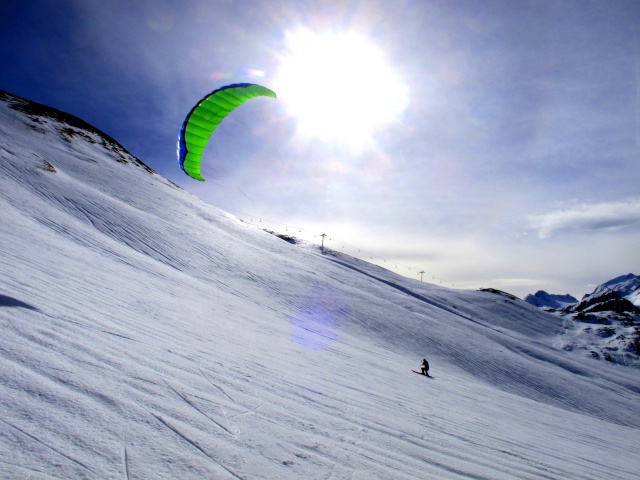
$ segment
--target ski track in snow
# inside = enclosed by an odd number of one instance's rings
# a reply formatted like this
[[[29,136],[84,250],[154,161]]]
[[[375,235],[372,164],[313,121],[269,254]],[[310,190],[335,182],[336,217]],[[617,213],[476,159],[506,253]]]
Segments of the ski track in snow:
[[[474,478],[479,479],[634,478],[640,468],[640,382],[637,369],[587,359],[555,347],[563,321],[522,302],[495,293],[452,290],[408,279],[364,262],[307,245],[291,245],[196,199],[115,148],[106,149],[96,132],[64,137],[58,120],[50,116],[33,117],[10,108],[0,96],[0,221],[4,227],[0,232],[0,359],[0,478],[126,478],[317,479],[321,480]],[[429,359],[436,380],[413,375],[424,355]],[[56,170],[42,169],[44,160]]]

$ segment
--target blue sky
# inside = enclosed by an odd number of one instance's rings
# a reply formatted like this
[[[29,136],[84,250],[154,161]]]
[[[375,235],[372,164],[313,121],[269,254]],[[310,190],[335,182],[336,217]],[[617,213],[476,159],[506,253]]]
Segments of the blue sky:
[[[375,260],[410,277],[423,269],[425,280],[468,288],[491,286],[523,296],[539,289],[582,296],[597,284],[624,273],[640,273],[640,34],[640,4],[635,1],[240,1],[70,1],[5,1],[0,12],[0,89],[67,111],[105,131],[151,167],[200,198],[270,228],[311,236],[327,232],[329,246]],[[275,90],[279,99],[255,99],[234,111],[214,134],[203,159],[204,184],[183,174],[176,162],[176,140],[183,119],[197,100],[218,87],[237,82],[256,82]],[[311,115],[303,99],[316,99],[329,110]]]

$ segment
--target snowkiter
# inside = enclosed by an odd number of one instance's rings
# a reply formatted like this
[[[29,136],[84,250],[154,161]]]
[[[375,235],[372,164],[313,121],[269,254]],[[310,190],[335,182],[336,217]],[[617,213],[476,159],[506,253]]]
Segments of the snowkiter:
[[[429,364],[425,357],[424,359],[423,357],[422,366],[422,368],[421,369],[423,374],[427,376],[429,376],[428,372],[429,368]]]

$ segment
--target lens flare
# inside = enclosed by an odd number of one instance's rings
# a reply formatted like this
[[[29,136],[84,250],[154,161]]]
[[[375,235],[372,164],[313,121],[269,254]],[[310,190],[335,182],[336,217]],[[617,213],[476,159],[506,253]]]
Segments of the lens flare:
[[[308,351],[320,351],[324,350],[337,340],[340,327],[348,313],[348,304],[339,293],[326,286],[313,284],[309,289],[309,293],[303,295],[308,298],[305,304],[293,317],[291,321],[291,340]]]

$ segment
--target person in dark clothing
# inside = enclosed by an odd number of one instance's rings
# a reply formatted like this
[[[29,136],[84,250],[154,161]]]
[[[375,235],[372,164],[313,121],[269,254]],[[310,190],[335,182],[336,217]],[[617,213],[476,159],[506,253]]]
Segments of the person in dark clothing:
[[[425,357],[424,359],[423,357],[422,366],[422,368],[421,369],[423,374],[427,376],[429,376],[428,372],[429,368],[429,364]]]

